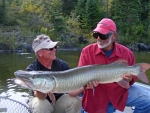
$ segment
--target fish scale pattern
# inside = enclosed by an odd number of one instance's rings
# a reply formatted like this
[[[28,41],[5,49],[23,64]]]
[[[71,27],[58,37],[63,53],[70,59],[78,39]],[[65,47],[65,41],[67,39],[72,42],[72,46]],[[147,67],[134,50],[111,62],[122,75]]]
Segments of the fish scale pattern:
[[[14,100],[7,97],[0,97],[0,113],[31,113],[31,112],[27,106],[19,102]]]

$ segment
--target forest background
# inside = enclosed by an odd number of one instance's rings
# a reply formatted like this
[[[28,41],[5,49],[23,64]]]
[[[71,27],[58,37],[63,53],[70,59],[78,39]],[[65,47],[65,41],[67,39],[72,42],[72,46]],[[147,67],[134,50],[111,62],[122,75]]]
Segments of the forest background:
[[[27,48],[27,46],[31,47],[31,43],[36,36],[40,34],[45,34],[50,36],[54,41],[57,40],[61,41],[61,47],[79,47],[81,48],[95,41],[92,35],[92,31],[96,26],[97,23],[103,18],[107,17],[112,19],[116,22],[118,35],[117,38],[117,42],[121,43],[121,44],[130,46],[136,43],[143,43],[149,45],[150,41],[150,0],[0,0],[0,50],[4,49],[15,50],[21,48]]]

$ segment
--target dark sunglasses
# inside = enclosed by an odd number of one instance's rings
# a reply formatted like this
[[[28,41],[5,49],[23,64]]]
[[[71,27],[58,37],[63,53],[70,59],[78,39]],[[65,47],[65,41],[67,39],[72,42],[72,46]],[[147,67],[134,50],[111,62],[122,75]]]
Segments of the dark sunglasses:
[[[107,34],[102,34],[98,32],[93,32],[93,36],[96,40],[97,39],[99,35],[100,39],[105,40],[109,38],[109,36],[113,34],[112,30],[111,32],[110,32]]]
[[[52,48],[44,48],[41,50],[47,50],[52,51],[54,48],[57,49],[57,46],[56,46]]]

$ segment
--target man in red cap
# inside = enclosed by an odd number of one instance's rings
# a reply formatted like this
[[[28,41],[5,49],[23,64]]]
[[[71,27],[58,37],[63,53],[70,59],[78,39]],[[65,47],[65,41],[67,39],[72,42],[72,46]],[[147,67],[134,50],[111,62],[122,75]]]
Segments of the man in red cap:
[[[85,111],[89,113],[113,113],[116,109],[122,111],[124,110],[125,106],[135,106],[135,108],[134,113],[150,113],[150,92],[146,90],[136,86],[132,86],[137,79],[137,77],[130,75],[123,75],[123,77],[122,78],[128,82],[129,82],[131,88],[127,89],[126,89],[122,87],[115,82],[113,83],[104,84],[100,84],[96,81],[90,82],[92,83],[87,84],[87,87],[83,88],[83,87],[76,92],[76,94],[82,92],[84,89],[84,94],[82,100],[82,105]],[[117,60],[122,59],[126,60],[130,66],[135,64],[135,59],[134,55],[131,50],[124,46],[115,42],[115,41],[117,34],[116,29],[116,25],[113,20],[112,20],[108,18],[104,18],[98,23],[96,28],[93,31],[93,36],[97,41],[97,43],[91,44],[87,46],[82,50],[78,64],[78,66],[92,65],[95,64],[109,64]],[[94,90],[94,94],[92,86],[95,86]]]

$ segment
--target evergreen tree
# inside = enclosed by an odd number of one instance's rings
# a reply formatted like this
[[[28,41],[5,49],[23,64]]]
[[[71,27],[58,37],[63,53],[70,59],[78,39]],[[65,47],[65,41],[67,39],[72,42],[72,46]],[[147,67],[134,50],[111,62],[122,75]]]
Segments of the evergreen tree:
[[[104,17],[104,11],[101,9],[103,8],[101,4],[98,0],[78,0],[76,9],[75,10],[76,15],[79,16],[80,20],[79,18],[81,25],[82,30],[83,28],[83,32],[88,33],[89,33],[90,30],[90,33],[92,29],[93,31],[93,29],[99,21],[100,20]]]
[[[148,27],[147,32],[148,30],[148,37],[150,37],[150,0],[148,3],[148,24],[147,22]],[[149,41],[148,40],[148,42],[149,42]]]
[[[0,3],[0,23],[5,24],[7,19],[6,18],[6,12],[7,14],[6,9],[6,0],[1,0]]]
[[[72,11],[73,13],[73,9],[74,10],[77,3],[77,0],[65,0],[62,4],[62,11],[64,15],[66,15],[70,16],[71,14]]]
[[[130,44],[136,42],[134,41],[138,42],[141,41],[141,37],[145,36],[143,35],[144,31],[144,26],[142,21],[141,18],[142,10],[143,12],[141,0],[128,0],[124,1],[124,0],[123,1],[119,0],[114,0],[112,3],[110,11],[111,16],[113,20],[117,23],[117,27],[119,28],[118,31],[120,34],[121,35],[125,36],[124,40],[126,40],[128,44],[129,42]]]
[[[86,26],[90,31],[94,29],[97,24],[105,15],[103,9],[102,11],[102,7],[100,3],[99,4],[97,0],[87,0],[85,8],[86,12],[84,17],[87,19],[85,19],[86,21]]]
[[[77,6],[75,8],[75,15],[78,16],[79,16],[80,23],[82,20],[83,20],[85,12],[85,6],[86,0],[78,0],[77,2]]]
[[[56,38],[58,38],[61,34],[65,32],[66,28],[66,21],[62,13],[62,2],[59,1],[61,0],[54,0],[48,1],[50,0],[44,0],[41,5],[43,5],[44,6],[42,12],[40,13],[42,13],[41,17],[43,18],[44,16],[44,19],[50,27],[48,33],[49,33],[51,37]]]
[[[148,17],[149,10],[150,10],[148,6],[148,5],[150,1],[150,0],[141,0],[142,11],[140,17],[141,21],[147,21]]]

